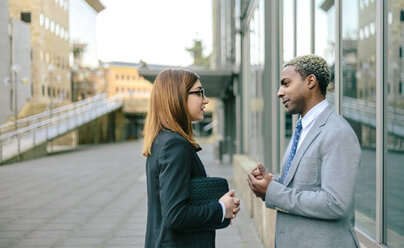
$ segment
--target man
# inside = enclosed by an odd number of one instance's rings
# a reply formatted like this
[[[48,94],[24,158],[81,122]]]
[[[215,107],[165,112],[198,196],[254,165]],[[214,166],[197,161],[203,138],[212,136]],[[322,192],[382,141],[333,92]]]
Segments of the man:
[[[338,247],[359,247],[354,228],[354,194],[360,159],[361,152],[358,140],[354,132],[346,120],[335,112],[325,98],[326,92],[330,77],[329,69],[325,60],[315,55],[309,55],[296,58],[286,64],[281,74],[281,84],[277,95],[290,113],[300,115],[294,134],[285,153],[282,165],[280,178],[276,178],[259,163],[248,176],[249,186],[256,196],[262,198],[265,202],[267,207],[278,210],[276,222],[275,241],[275,247],[325,247],[329,248]]]

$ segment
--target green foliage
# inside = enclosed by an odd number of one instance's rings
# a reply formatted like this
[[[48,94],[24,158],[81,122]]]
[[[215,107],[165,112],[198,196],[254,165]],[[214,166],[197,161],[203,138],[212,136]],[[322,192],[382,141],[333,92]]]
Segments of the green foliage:
[[[189,48],[186,48],[187,51],[190,52],[194,59],[193,65],[196,66],[209,67],[210,61],[210,55],[206,56],[203,55],[203,45],[201,40],[194,40],[194,44],[193,47]]]

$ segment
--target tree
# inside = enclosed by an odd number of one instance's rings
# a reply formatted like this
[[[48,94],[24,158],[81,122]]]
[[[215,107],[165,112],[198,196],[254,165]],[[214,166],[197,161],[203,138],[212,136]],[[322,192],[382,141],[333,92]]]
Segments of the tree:
[[[87,44],[81,43],[77,41],[73,41],[72,45],[71,46],[71,50],[73,54],[73,58],[74,62],[73,63],[77,66],[81,66],[82,62],[82,59],[84,54],[86,50]]]
[[[209,67],[210,61],[210,55],[206,56],[203,55],[203,47],[202,40],[198,40],[196,39],[195,38],[193,47],[189,48],[186,48],[187,51],[190,52],[194,59],[193,65],[196,66],[198,66]]]

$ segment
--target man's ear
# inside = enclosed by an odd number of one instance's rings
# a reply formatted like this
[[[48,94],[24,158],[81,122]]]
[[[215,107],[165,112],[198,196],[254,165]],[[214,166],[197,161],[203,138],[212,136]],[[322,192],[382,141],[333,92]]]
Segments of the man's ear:
[[[314,74],[310,74],[306,79],[307,79],[309,89],[313,89],[318,83],[316,76]]]

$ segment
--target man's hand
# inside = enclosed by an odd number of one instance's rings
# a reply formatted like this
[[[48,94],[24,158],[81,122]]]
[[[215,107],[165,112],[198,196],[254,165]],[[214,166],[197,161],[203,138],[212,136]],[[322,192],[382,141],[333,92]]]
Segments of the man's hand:
[[[269,184],[273,179],[272,174],[260,163],[259,163],[256,168],[253,169],[248,175],[248,176],[247,180],[251,189],[257,197],[265,198],[266,192]]]

